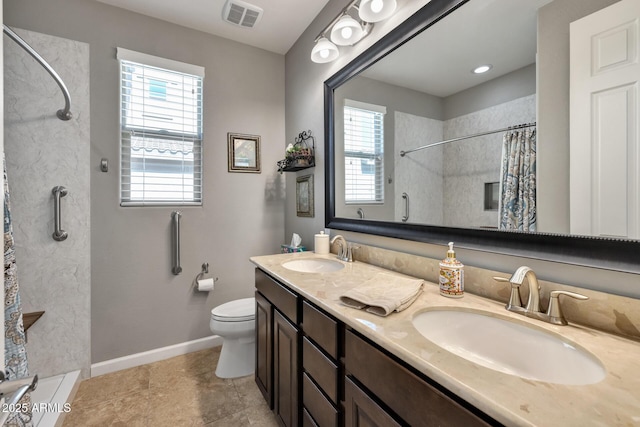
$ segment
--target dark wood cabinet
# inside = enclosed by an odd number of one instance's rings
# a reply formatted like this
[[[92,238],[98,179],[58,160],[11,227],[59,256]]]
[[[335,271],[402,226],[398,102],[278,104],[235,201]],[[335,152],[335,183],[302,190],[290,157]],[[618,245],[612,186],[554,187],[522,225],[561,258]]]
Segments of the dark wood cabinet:
[[[398,427],[401,425],[388,414],[386,410],[376,403],[370,396],[347,377],[345,380],[345,427]]]
[[[272,332],[273,322],[273,308],[270,302],[258,292],[255,293],[256,307],[255,323],[256,325],[256,354],[255,381],[271,409],[273,408],[273,399],[272,388],[273,374],[272,353],[273,336]]]
[[[486,426],[500,424],[466,402],[347,326],[257,268],[256,270],[256,382],[282,426],[357,427],[430,426]]]
[[[319,427],[333,427],[342,425],[341,387],[343,380],[343,369],[339,359],[342,353],[342,343],[340,339],[342,335],[343,324],[317,307],[306,301],[302,302],[302,333],[304,337],[302,342],[303,400],[303,407]]]
[[[269,405],[276,415],[280,425],[287,427],[297,427],[300,423],[301,417],[300,390],[300,377],[301,373],[299,365],[301,362],[299,322],[299,296],[280,284],[261,270],[255,269],[256,285],[256,360],[255,381]]]
[[[373,396],[382,403],[404,423],[414,426],[447,426],[484,427],[497,424],[496,422],[421,374],[415,372],[405,364],[394,358],[374,344],[349,329],[345,333],[345,374],[355,379]]]
[[[298,404],[299,388],[299,332],[297,327],[292,324],[280,313],[276,309],[273,319],[273,374],[274,412],[283,426],[294,427],[298,426],[300,408]]]

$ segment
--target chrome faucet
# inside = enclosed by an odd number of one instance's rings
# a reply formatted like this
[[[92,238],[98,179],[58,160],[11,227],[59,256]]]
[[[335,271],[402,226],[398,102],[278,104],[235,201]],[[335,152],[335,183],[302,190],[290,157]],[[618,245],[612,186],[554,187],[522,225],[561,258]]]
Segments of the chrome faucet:
[[[353,249],[357,249],[359,246],[354,246],[346,241],[346,239],[341,235],[337,235],[332,238],[330,242],[332,245],[337,241],[340,247],[337,257],[341,260],[347,262],[353,262]]]
[[[494,277],[494,280],[501,282],[509,282],[511,285],[511,291],[510,298],[505,308],[510,311],[558,325],[566,325],[567,323],[562,312],[559,300],[559,295],[566,295],[576,299],[583,300],[590,299],[587,296],[573,292],[556,290],[550,292],[550,301],[546,313],[541,311],[540,304],[540,287],[536,276],[533,270],[525,265],[517,269],[510,279],[502,277]],[[529,290],[529,294],[527,304],[523,308],[520,290],[520,286],[523,285],[525,279],[527,279]]]
[[[532,269],[526,266],[522,266],[517,269],[509,280],[513,289],[514,287],[519,288],[524,282],[525,278],[527,279],[529,290],[529,294],[527,304],[524,310],[525,312],[534,313],[540,312],[539,293],[540,287],[536,275]]]

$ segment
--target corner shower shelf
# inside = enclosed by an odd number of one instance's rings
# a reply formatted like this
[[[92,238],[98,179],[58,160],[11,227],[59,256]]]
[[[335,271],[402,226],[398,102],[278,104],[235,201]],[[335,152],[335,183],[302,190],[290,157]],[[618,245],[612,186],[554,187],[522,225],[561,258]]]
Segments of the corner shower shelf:
[[[37,312],[23,313],[23,325],[25,334],[25,338],[26,338],[26,334],[28,329],[43,315],[44,315],[45,311],[39,311]]]

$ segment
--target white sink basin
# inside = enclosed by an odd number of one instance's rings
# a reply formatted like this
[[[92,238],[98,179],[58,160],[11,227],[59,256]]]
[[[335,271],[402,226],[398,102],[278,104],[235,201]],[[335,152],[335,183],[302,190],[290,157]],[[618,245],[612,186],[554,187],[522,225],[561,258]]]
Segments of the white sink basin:
[[[446,309],[426,311],[416,315],[413,320],[413,325],[424,337],[448,351],[475,363],[494,370],[528,379],[552,383],[570,385],[580,385],[593,384],[602,380],[606,373],[603,366],[595,356],[554,334],[503,318],[472,312]]]
[[[326,259],[300,259],[286,262],[282,264],[283,267],[293,271],[308,273],[321,273],[334,272],[344,268],[344,264],[336,260]]]

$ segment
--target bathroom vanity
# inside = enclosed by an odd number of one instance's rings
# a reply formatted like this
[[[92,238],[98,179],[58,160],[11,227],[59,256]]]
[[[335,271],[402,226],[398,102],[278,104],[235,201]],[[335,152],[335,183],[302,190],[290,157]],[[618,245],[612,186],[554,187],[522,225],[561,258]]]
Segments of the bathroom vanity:
[[[346,426],[368,425],[360,421],[371,419],[379,426],[412,425],[451,425],[482,426],[498,424],[402,361],[387,353],[380,347],[290,289],[258,268],[256,274],[257,339],[256,344],[256,381],[265,398],[273,408],[280,422],[286,426],[308,425],[313,426],[342,426],[342,417]]]
[[[431,425],[473,426],[492,425],[633,425],[640,415],[640,379],[630,373],[640,370],[640,344],[635,341],[576,325],[560,326],[550,325],[507,312],[503,303],[470,294],[456,300],[440,297],[437,284],[426,282],[423,294],[407,310],[384,317],[343,306],[339,301],[340,294],[383,272],[397,274],[376,266],[360,262],[349,263],[337,261],[334,255],[318,255],[302,253],[261,256],[250,258],[256,266],[256,382],[281,424],[286,426]],[[604,379],[593,384],[567,385],[537,381],[487,368],[450,352],[423,337],[414,326],[413,319],[421,313],[447,308],[483,313],[556,335],[594,357],[604,370]],[[299,260],[307,263],[313,259],[340,264],[339,269],[323,272],[292,270],[282,265]]]

